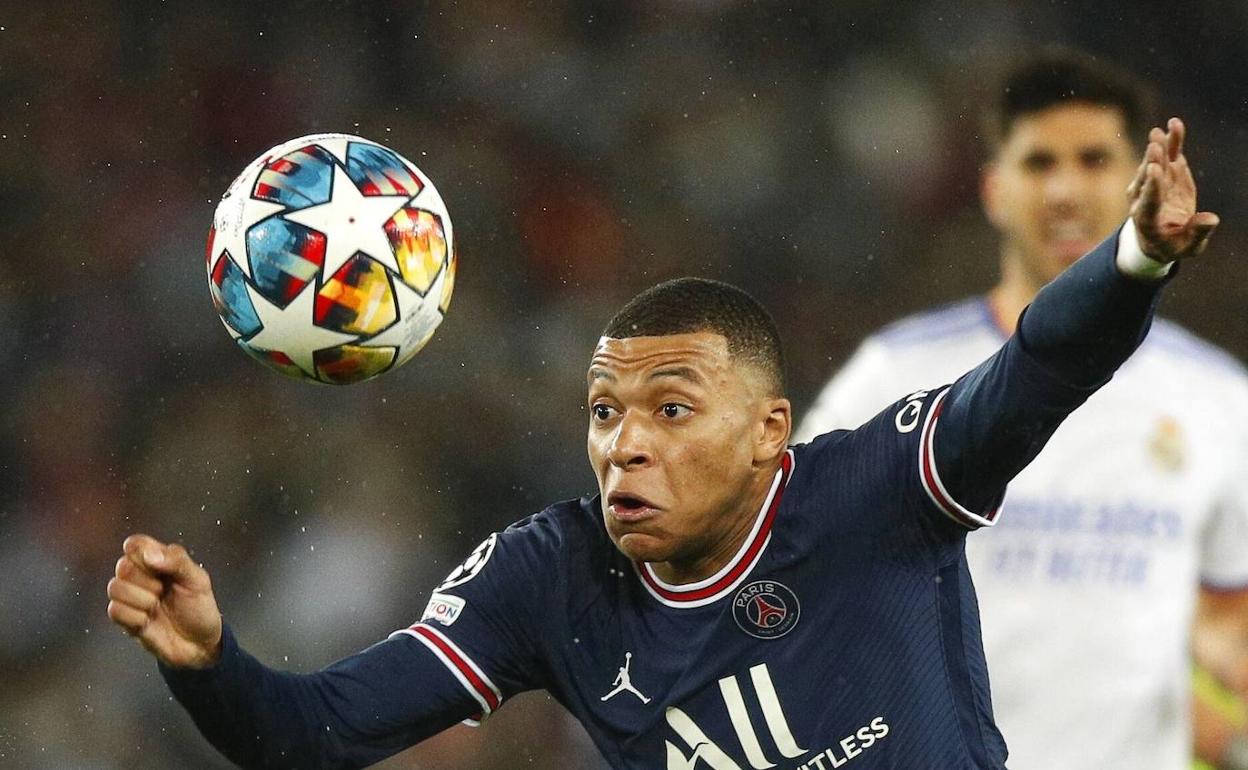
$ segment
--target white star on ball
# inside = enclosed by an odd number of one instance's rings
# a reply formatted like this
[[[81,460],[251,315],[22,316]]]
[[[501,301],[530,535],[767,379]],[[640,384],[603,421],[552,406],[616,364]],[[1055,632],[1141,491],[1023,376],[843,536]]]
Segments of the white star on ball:
[[[209,269],[209,274],[224,252],[228,251],[245,276],[251,277],[250,266],[246,248],[246,233],[252,226],[276,212],[282,210],[284,205],[251,197],[247,191],[242,191],[243,199],[232,206],[223,207],[218,210],[218,216],[214,223],[215,234],[212,246],[214,251]]]
[[[309,283],[284,309],[272,303],[248,283],[246,288],[263,328],[245,343],[255,349],[280,352],[286,355],[303,371],[311,377],[316,377],[314,358],[315,351],[355,340],[359,336],[337,332],[317,326],[312,322],[316,292],[314,283]]]
[[[327,136],[317,139],[316,144],[331,154],[337,161],[343,165],[347,163],[347,155],[350,139],[345,136]]]
[[[287,213],[285,218],[323,233],[326,237],[326,249],[323,270],[325,277],[333,276],[357,251],[361,251],[398,274],[399,268],[391,244],[384,229],[385,223],[408,202],[408,196],[366,196],[361,193],[342,167],[335,166],[332,173],[332,193],[329,201]]]

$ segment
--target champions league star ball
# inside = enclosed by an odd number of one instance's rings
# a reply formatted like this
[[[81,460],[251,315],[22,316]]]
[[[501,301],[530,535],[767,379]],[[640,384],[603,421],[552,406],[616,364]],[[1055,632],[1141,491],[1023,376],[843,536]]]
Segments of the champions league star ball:
[[[453,290],[456,262],[452,225],[443,200],[428,178],[413,164],[389,148],[359,137],[342,134],[319,134],[299,138],[274,147],[250,164],[228,189],[217,208],[207,243],[207,272],[212,301],[228,332],[246,353],[285,375],[324,383],[345,384],[367,380],[406,362],[427,343],[447,311]]]

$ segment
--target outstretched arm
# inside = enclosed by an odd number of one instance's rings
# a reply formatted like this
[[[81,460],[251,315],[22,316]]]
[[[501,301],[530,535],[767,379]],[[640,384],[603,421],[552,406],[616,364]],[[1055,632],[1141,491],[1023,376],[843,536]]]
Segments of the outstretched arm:
[[[417,638],[401,634],[312,674],[293,674],[268,668],[241,649],[222,621],[207,572],[179,545],[168,545],[138,534],[127,539],[108,590],[110,617],[154,655],[171,690],[212,744],[235,763],[246,768],[354,768],[371,764],[476,713],[480,708],[451,673]]]
[[[934,462],[944,489],[962,510],[951,513],[965,522],[991,523],[991,510],[999,500],[1006,483],[1036,456],[1063,419],[1113,376],[1146,335],[1165,279],[1175,262],[1199,255],[1219,221],[1215,214],[1197,211],[1195,183],[1183,151],[1185,126],[1173,117],[1165,130],[1154,128],[1138,171],[1127,192],[1131,202],[1131,216],[1124,228],[1045,287],[1021,317],[1017,332],[997,354],[960,379],[944,397],[934,432]]]

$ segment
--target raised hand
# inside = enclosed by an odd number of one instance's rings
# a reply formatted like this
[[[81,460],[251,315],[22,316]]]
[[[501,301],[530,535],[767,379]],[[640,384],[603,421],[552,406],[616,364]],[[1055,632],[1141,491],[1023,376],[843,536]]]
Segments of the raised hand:
[[[162,662],[175,668],[204,668],[218,661],[221,653],[222,621],[207,572],[192,560],[185,548],[177,544],[166,545],[146,535],[132,535],[123,542],[124,555],[117,561],[114,578],[108,584],[108,616]]]
[[[1161,263],[1190,258],[1202,252],[1220,219],[1214,212],[1197,212],[1196,185],[1183,150],[1186,128],[1180,119],[1171,117],[1165,130],[1158,127],[1151,129],[1144,157],[1127,191],[1131,203],[1130,214],[1134,221],[1141,249],[1149,257]]]

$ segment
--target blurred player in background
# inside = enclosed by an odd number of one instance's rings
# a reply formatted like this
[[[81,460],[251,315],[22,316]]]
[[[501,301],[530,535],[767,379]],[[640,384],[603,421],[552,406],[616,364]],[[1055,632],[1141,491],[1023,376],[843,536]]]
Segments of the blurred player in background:
[[[995,711],[1016,770],[1183,769],[1192,757],[1188,640],[1212,679],[1243,687],[1248,611],[1248,381],[1238,362],[1172,323],[1158,321],[1140,350],[1086,406],[1065,423],[1039,458],[1011,483],[996,531],[968,540],[967,553],[979,596]],[[1129,207],[1125,192],[1135,170],[1136,141],[1150,117],[1147,93],[1130,75],[1073,51],[1045,50],[1016,65],[1001,84],[985,127],[991,151],[980,185],[984,209],[1001,237],[1001,279],[987,295],[905,319],[870,337],[822,391],[794,438],[805,441],[832,428],[857,426],[898,394],[957,374],[993,353],[1040,289],[1119,224]],[[1196,746],[1202,757],[1224,768],[1248,769],[1244,739],[1231,711],[1200,701]]]

